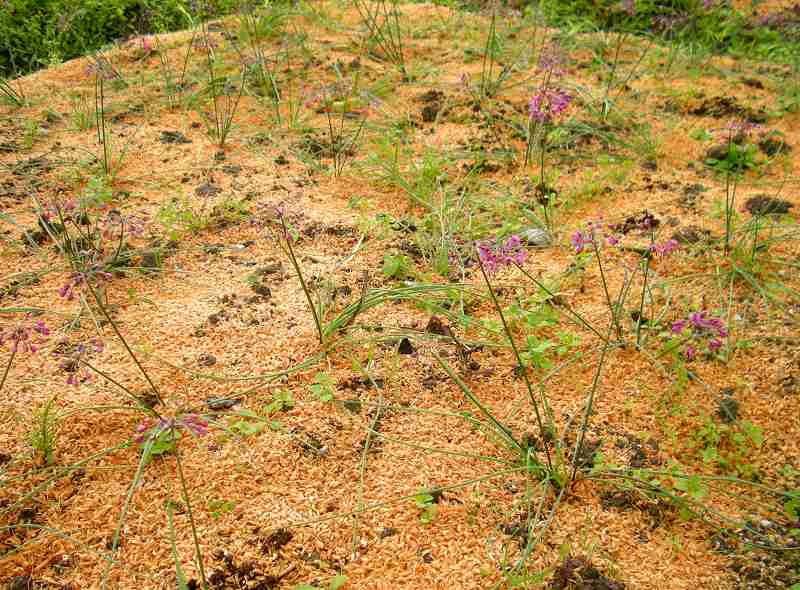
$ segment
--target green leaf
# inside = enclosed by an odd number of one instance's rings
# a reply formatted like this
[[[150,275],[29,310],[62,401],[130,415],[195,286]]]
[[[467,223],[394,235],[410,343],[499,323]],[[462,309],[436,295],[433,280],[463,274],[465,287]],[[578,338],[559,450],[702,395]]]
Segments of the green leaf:
[[[420,516],[420,521],[424,524],[428,524],[432,523],[435,519],[437,515],[438,511],[438,506],[433,504],[426,507]]]
[[[264,428],[264,422],[249,422],[241,420],[233,423],[229,426],[229,429],[234,432],[243,436],[251,436],[260,433]]]
[[[337,575],[331,579],[329,586],[329,590],[337,590],[345,585],[347,581],[347,576],[343,575]]]
[[[334,400],[334,383],[330,377],[324,373],[318,372],[315,377],[315,383],[311,385],[311,390],[321,402],[328,402]]]
[[[166,502],[166,508],[170,540],[172,553],[175,564],[177,588],[177,590],[188,590],[188,582],[182,568],[179,556],[177,551],[175,529],[174,531],[173,510],[171,501]]]

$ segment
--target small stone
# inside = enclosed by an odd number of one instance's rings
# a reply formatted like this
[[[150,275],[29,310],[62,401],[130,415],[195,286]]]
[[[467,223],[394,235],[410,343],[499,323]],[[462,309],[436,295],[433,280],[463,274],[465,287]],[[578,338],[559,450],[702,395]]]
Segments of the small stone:
[[[408,338],[403,338],[400,343],[398,350],[400,354],[409,355],[415,352],[413,346]]]
[[[200,355],[198,359],[198,364],[202,366],[209,367],[214,365],[217,363],[217,359],[213,355],[206,353]]]
[[[426,326],[425,331],[427,333],[435,334],[445,336],[450,334],[450,330],[448,326],[443,323],[441,319],[437,316],[431,316]]]
[[[258,295],[266,299],[271,298],[271,291],[269,287],[260,283],[255,284],[251,285],[251,289]]]
[[[767,195],[758,195],[749,199],[745,204],[745,209],[753,215],[783,215],[788,213],[793,206],[793,204],[785,200],[774,198]]]
[[[199,186],[195,189],[195,193],[199,196],[204,197],[211,197],[216,195],[222,192],[221,188],[208,182],[206,182]]]
[[[206,406],[211,410],[217,411],[230,409],[237,405],[241,404],[242,400],[241,399],[227,398],[207,398],[205,401]]]
[[[546,247],[552,244],[552,237],[547,230],[540,228],[533,227],[520,231],[518,235],[523,242],[531,246],[540,247]]]
[[[159,141],[165,144],[188,144],[193,142],[179,131],[162,131]]]
[[[728,423],[736,422],[738,415],[738,411],[739,403],[732,397],[726,396],[719,400],[718,407],[718,414],[722,421]]]

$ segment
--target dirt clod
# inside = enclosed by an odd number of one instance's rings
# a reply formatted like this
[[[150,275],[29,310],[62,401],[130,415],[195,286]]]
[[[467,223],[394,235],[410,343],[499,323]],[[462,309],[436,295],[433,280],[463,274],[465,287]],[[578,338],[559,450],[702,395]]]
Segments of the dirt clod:
[[[793,208],[793,204],[785,200],[772,197],[765,195],[758,195],[747,200],[745,204],[745,209],[753,215],[781,215],[789,213],[790,209]]]

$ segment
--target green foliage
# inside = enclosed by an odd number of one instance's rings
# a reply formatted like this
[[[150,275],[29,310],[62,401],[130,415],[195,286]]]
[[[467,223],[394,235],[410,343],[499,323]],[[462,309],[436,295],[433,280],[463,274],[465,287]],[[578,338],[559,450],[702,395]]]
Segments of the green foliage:
[[[213,519],[217,519],[230,512],[235,508],[236,504],[233,500],[226,500],[216,499],[209,502],[208,507],[209,513]]]
[[[757,152],[757,147],[749,143],[741,145],[731,142],[726,153],[720,158],[709,158],[705,160],[706,164],[720,173],[731,174],[741,173],[750,170],[756,169],[760,163],[756,158]]]
[[[419,517],[421,524],[430,524],[435,520],[438,510],[434,496],[427,492],[423,492],[414,497],[415,505],[420,510]]]
[[[192,4],[189,0],[5,0],[0,8],[0,75],[10,75],[32,71],[53,62],[68,60],[98,49],[114,40],[137,34],[179,29],[187,25],[186,17]],[[228,12],[236,8],[238,0],[209,0],[210,12],[206,16]]]
[[[240,419],[233,420],[228,426],[228,430],[243,437],[249,436],[253,436],[261,432],[264,428],[265,424],[257,414],[248,410],[242,410],[235,415]]]
[[[413,276],[413,264],[409,257],[403,254],[392,254],[387,252],[384,256],[383,269],[383,274],[388,278],[402,279]]]
[[[757,449],[763,444],[764,438],[762,430],[748,421],[739,421],[734,424],[721,424],[707,418],[704,423],[697,431],[695,435],[695,442],[704,462],[712,465],[727,474],[734,474],[746,479],[754,479],[757,475],[755,467],[748,462],[748,458],[753,450]]]
[[[53,397],[39,407],[34,413],[33,420],[33,424],[29,433],[29,440],[31,445],[44,465],[50,465],[53,463],[55,450],[57,442],[58,428],[58,416],[56,402],[56,398]]]
[[[678,17],[683,19],[677,27],[665,29],[662,34],[665,39],[702,47],[715,52],[747,55],[748,58],[772,59],[784,62],[791,62],[797,49],[798,40],[789,34],[762,26],[754,22],[744,13],[719,3],[714,8],[704,9],[702,0],[636,0],[636,12],[632,16],[624,11],[619,0],[575,0],[567,3],[562,0],[539,0],[538,4],[552,24],[581,28],[586,30],[599,29],[651,34],[659,28],[653,25],[655,17]]]
[[[335,385],[330,376],[322,372],[318,372],[315,377],[315,382],[311,386],[312,393],[322,402],[328,402],[334,400],[335,389]]]
[[[290,391],[280,390],[274,394],[271,402],[263,407],[263,411],[267,416],[293,408],[295,404],[294,399]]]
[[[145,463],[149,463],[153,456],[158,456],[171,453],[175,451],[177,442],[181,436],[179,432],[171,427],[158,432],[148,449],[148,439],[146,439],[139,444],[146,453]]]

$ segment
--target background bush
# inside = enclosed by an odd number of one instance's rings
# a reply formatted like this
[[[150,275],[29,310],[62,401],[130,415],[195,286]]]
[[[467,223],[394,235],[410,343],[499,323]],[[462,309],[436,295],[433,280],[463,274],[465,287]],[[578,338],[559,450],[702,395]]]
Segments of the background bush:
[[[753,16],[732,8],[729,0],[716,0],[710,8],[703,8],[703,0],[635,0],[636,11],[633,15],[623,12],[621,0],[530,0],[539,6],[552,23],[558,26],[571,26],[590,30],[595,29],[626,31],[641,34],[652,34],[670,40],[682,41],[701,46],[718,53],[727,53],[752,58],[791,62],[796,61],[800,45],[800,21],[796,21],[792,10],[777,15],[773,22],[761,22]],[[675,19],[670,26],[670,19]]]
[[[115,40],[139,33],[148,33],[179,29],[188,26],[187,14],[210,16],[227,12],[237,7],[238,0],[207,0],[201,3],[194,0],[0,0],[0,75],[8,77],[28,72],[55,62],[71,59],[97,49]]]

